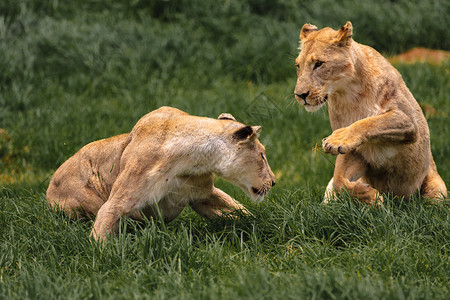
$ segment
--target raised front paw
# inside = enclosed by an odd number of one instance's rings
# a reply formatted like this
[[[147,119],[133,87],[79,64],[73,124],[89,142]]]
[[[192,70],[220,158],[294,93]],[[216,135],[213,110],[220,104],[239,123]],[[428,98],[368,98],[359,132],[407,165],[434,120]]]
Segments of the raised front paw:
[[[326,153],[330,153],[334,155],[345,154],[351,152],[357,148],[362,142],[360,137],[356,134],[352,133],[349,129],[345,128],[341,128],[334,131],[331,135],[326,138],[322,139],[322,147]]]

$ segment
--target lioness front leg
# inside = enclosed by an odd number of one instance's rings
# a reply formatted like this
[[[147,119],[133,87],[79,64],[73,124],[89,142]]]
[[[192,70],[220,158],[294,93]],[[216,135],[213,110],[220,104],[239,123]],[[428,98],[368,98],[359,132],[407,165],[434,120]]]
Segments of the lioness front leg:
[[[351,153],[343,155],[339,155],[336,160],[335,169],[332,181],[333,186],[336,192],[340,193],[346,190],[352,198],[354,198],[363,203],[370,204],[376,204],[378,201],[383,203],[383,199],[378,190],[371,186],[363,180],[367,167],[366,162],[359,156],[356,154]],[[327,197],[328,190],[324,196]]]
[[[112,201],[107,201],[100,209],[95,220],[93,228],[91,232],[91,236],[97,241],[103,241],[107,239],[107,237],[113,234],[117,231],[117,225],[120,218],[122,214],[117,204]]]
[[[322,146],[325,152],[335,155],[349,153],[355,150],[359,146],[364,143],[374,141],[388,143],[412,142],[416,137],[417,131],[416,124],[405,114],[399,110],[391,110],[383,114],[363,119],[356,122],[347,127],[335,130],[331,135],[322,140]]]
[[[349,129],[349,127],[341,128],[334,131],[331,135],[326,138],[322,139],[322,147],[325,152],[335,155],[348,153],[354,150],[362,144],[363,140],[361,134],[356,134]]]
[[[96,240],[104,241],[109,236],[117,232],[119,221],[122,216],[128,216],[136,212],[139,207],[140,201],[141,201],[144,188],[144,181],[133,184],[128,183],[130,182],[128,174],[122,174],[116,181],[113,187],[110,195],[108,199],[100,208],[97,214],[91,234],[92,237]]]
[[[235,200],[230,196],[224,192],[217,188],[213,187],[213,191],[208,199],[200,200],[190,203],[191,207],[199,214],[204,217],[212,218],[213,217],[222,217],[233,213],[234,212],[239,211],[246,215],[251,215],[251,213],[241,204]]]

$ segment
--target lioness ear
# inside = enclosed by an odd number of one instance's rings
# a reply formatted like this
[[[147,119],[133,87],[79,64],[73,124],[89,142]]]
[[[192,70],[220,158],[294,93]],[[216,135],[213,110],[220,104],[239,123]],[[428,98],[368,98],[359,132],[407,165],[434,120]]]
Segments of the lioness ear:
[[[256,136],[257,137],[258,137],[260,132],[261,132],[262,127],[260,126],[252,126],[252,129],[254,133]]]
[[[314,31],[318,31],[318,29],[315,25],[309,24],[304,24],[301,30],[300,35],[300,39],[302,40],[306,38],[310,33]]]
[[[336,38],[337,38],[337,42],[339,46],[349,46],[351,41],[352,35],[352,28],[353,30],[352,24],[350,21],[346,21],[348,22],[338,30]]]
[[[258,137],[261,130],[261,126],[245,126],[237,130],[233,133],[233,138],[238,140],[240,141],[247,140],[253,137]]]
[[[223,114],[219,115],[218,119],[221,120],[231,120],[236,121],[236,120],[231,114],[227,113],[221,113]]]

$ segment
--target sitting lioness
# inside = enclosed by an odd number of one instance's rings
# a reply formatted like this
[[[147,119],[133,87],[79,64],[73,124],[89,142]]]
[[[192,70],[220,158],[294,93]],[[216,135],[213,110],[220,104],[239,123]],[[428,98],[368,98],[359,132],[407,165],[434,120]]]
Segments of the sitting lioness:
[[[258,141],[261,126],[247,126],[238,122],[229,114],[220,115],[218,120],[193,116],[172,107],[162,107],[149,113],[140,119],[129,134],[124,134],[93,142],[85,146],[60,166],[51,179],[47,192],[47,199],[51,205],[61,207],[72,217],[87,215],[92,215],[96,218],[91,234],[97,240],[104,240],[107,236],[116,231],[119,219],[123,216],[130,216],[137,219],[156,217],[159,213],[165,222],[169,222],[179,215],[187,203],[199,214],[206,217],[220,216],[239,210],[248,213],[243,206],[213,184],[213,172],[240,187],[255,201],[261,201],[275,183],[275,178],[265,156],[265,147]]]
[[[296,59],[297,73],[297,81],[295,89],[295,99],[303,105],[307,111],[315,111],[328,102],[329,117],[333,133],[323,140],[322,147],[325,152],[337,155],[333,177],[328,185],[325,195],[325,203],[336,196],[335,192],[347,190],[351,197],[365,203],[375,203],[383,200],[381,193],[408,198],[419,189],[423,197],[441,199],[447,195],[447,189],[436,168],[430,149],[430,135],[426,120],[418,104],[406,86],[400,74],[385,58],[372,48],[355,42],[352,38],[352,25],[349,21],[337,31],[330,28],[319,29],[313,25],[305,24],[300,32],[301,52]]]

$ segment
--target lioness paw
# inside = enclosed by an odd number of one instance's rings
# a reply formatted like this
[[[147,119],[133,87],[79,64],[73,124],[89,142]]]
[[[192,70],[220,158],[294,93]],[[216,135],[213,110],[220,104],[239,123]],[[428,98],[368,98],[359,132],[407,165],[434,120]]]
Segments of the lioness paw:
[[[368,184],[359,182],[355,182],[355,183],[350,193],[362,203],[368,204],[371,205],[381,205],[384,201],[383,197],[378,190],[375,189]]]
[[[330,153],[334,155],[345,154],[351,152],[357,148],[361,144],[361,140],[356,135],[352,134],[347,128],[342,128],[335,131],[329,136],[322,140],[322,147],[326,153]]]

